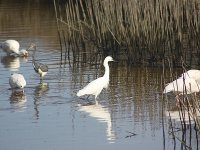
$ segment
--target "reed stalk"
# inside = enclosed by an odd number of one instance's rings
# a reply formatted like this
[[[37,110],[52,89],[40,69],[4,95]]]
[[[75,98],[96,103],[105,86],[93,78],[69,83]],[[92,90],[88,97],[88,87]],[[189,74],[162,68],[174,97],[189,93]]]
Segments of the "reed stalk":
[[[62,29],[57,29],[66,31],[66,36],[70,36],[74,31],[78,36],[74,40],[92,44],[104,54],[108,53],[115,54],[120,58],[125,58],[132,63],[144,63],[149,64],[156,63],[161,65],[163,58],[165,61],[168,57],[173,64],[181,66],[181,56],[185,56],[185,61],[191,60],[189,56],[195,57],[194,53],[197,53],[199,46],[199,41],[197,40],[199,36],[200,19],[199,10],[199,4],[198,0],[156,0],[152,1],[148,0],[109,0],[105,1],[99,0],[91,0],[87,1],[81,0],[68,0],[60,2],[59,0],[55,0],[56,8],[61,8],[60,15],[56,15],[58,22],[59,19],[59,24],[62,24]],[[58,10],[55,9],[56,14]],[[94,52],[99,50],[95,50]]]
[[[184,87],[183,88],[183,95],[182,95],[178,97],[179,101],[179,106],[175,106],[175,98],[176,94],[170,93],[166,96],[162,97],[164,98],[162,99],[168,103],[167,109],[169,114],[170,120],[170,128],[168,128],[172,131],[170,133],[173,137],[175,144],[177,139],[180,143],[183,149],[185,148],[188,149],[192,149],[191,140],[193,139],[197,139],[197,145],[198,143],[198,139],[197,135],[199,134],[200,130],[200,119],[199,121],[200,113],[199,97],[197,93],[197,95],[191,94],[189,95]],[[163,80],[165,84],[170,82],[176,79],[178,73],[178,78],[179,77],[181,73],[186,72],[186,65],[182,58],[182,67],[178,72],[177,74],[173,69],[169,60],[169,67],[166,67],[164,63],[163,66]],[[173,119],[175,120],[172,120],[171,114],[173,114]],[[178,129],[177,131],[177,124],[179,124]],[[172,96],[169,98],[170,94]],[[168,81],[165,80],[168,79]],[[165,71],[168,70],[170,71]],[[170,74],[170,79],[169,77]],[[178,116],[177,114],[178,111]],[[193,134],[196,133],[195,135]]]

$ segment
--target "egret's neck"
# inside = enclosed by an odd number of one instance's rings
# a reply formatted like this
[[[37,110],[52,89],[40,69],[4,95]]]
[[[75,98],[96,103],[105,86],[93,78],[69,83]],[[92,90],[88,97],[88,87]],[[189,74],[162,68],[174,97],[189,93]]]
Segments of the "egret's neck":
[[[109,81],[109,71],[110,73],[109,69],[108,62],[104,62],[105,72],[104,76],[103,77],[107,78]]]
[[[19,50],[17,54],[19,55],[23,55],[23,51],[21,50]]]
[[[17,55],[22,56],[28,57],[26,56],[28,56],[28,52],[24,49],[23,49],[19,50],[19,51]]]
[[[21,50],[19,50],[16,54],[19,56],[24,56],[24,52]]]

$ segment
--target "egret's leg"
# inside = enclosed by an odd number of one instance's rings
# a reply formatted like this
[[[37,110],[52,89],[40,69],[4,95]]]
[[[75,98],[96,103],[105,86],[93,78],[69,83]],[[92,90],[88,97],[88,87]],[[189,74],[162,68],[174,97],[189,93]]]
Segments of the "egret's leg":
[[[90,103],[89,99],[90,95],[88,95],[86,99],[89,103]],[[84,99],[83,98],[83,100],[84,100]]]
[[[40,83],[43,83],[43,78],[44,77],[40,76]]]
[[[98,105],[98,101],[96,100],[95,99],[95,104]]]
[[[96,100],[97,96],[96,94],[95,97],[95,104],[98,105],[98,101]]]
[[[90,95],[88,95],[86,99],[89,100]]]

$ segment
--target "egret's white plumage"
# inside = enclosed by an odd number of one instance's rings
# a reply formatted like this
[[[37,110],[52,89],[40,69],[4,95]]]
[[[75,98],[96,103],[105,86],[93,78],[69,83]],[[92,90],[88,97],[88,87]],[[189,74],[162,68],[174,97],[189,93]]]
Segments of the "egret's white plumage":
[[[192,70],[189,70],[181,75],[181,78],[186,78],[184,79],[188,78],[191,78],[195,80],[200,84],[200,70],[190,69]]]
[[[12,89],[14,90],[19,89],[23,89],[26,85],[26,81],[23,75],[21,74],[19,74],[15,73],[11,75],[9,79],[9,83]]]
[[[170,83],[169,82],[165,88],[163,93],[167,93],[172,91],[175,92],[182,94],[189,94],[196,93],[200,91],[200,70],[191,69],[186,72],[182,74],[181,75],[179,78]]]
[[[5,52],[9,55],[20,56],[26,56],[27,58],[28,54],[28,51],[24,49],[20,50],[19,51],[20,46],[19,42],[15,40],[6,40],[5,42],[1,43],[0,47],[2,48],[4,52]]]
[[[200,91],[200,86],[197,81],[192,78],[187,78],[189,77],[185,78],[181,77],[177,79],[167,85],[164,90],[163,93],[174,92],[181,94],[189,94],[196,93]]]
[[[103,64],[105,68],[105,72],[104,76],[101,77],[91,82],[81,90],[78,91],[77,96],[79,97],[85,95],[94,95],[95,97],[95,102],[97,97],[100,94],[103,88],[107,88],[109,83],[109,71],[110,73],[108,63],[110,61],[114,61],[112,57],[111,56],[107,56],[105,59]]]

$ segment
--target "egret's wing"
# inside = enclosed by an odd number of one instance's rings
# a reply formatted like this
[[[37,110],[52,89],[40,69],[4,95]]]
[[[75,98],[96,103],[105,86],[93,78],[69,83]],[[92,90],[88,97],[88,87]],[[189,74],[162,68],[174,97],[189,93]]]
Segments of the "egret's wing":
[[[39,63],[41,64],[39,64],[41,70],[43,71],[41,72],[47,72],[48,70],[48,66],[44,64]]]
[[[1,47],[2,47],[3,50],[7,53],[12,54],[10,53],[14,53],[18,54],[19,52],[19,48],[20,46],[18,42],[14,40],[8,40],[4,42],[3,42]]]
[[[96,78],[98,79],[94,80],[87,85],[81,90],[79,90],[79,93],[78,91],[77,96],[81,96],[87,94],[93,94],[94,95],[97,91],[101,91],[104,87],[105,85],[105,81],[103,77],[99,77],[101,78]]]
[[[174,92],[179,92],[181,93],[188,92],[184,94],[190,94],[195,92],[199,92],[199,87],[198,83],[193,79],[191,78],[181,79],[183,78],[178,78],[178,79],[168,84],[165,88],[163,93]]]
[[[191,69],[193,70],[188,70],[188,71],[182,74],[180,78],[186,78],[184,79],[188,78],[191,78],[197,81],[198,83],[200,80],[200,70],[199,70]]]
[[[33,62],[33,66],[36,72],[38,72],[38,71],[40,68],[42,72],[47,72],[48,70],[48,66],[44,64],[35,62],[34,60]]]
[[[9,84],[10,82],[11,87],[16,88],[23,88],[26,84],[26,82],[23,76],[24,75],[18,74],[15,74],[11,75],[11,76],[9,80]]]

